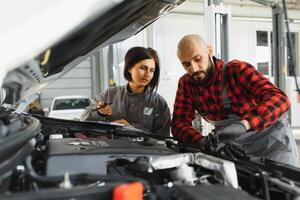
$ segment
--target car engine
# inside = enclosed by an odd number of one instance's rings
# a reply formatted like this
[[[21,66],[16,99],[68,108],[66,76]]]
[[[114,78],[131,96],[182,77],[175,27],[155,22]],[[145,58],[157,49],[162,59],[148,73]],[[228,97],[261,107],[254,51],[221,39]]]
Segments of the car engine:
[[[265,160],[257,161],[252,161],[248,158],[230,156],[226,154],[179,143],[173,138],[161,138],[131,127],[101,122],[82,122],[36,116],[13,114],[10,109],[2,109],[0,120],[1,142],[0,149],[0,182],[1,186],[0,199],[118,199],[165,199],[169,200],[228,199],[298,199],[300,194],[299,185],[299,169]]]

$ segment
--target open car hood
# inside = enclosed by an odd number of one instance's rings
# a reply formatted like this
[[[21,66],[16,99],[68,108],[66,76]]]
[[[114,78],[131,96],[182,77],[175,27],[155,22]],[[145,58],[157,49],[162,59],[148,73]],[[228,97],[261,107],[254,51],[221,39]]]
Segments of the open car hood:
[[[124,40],[137,33],[163,15],[167,13],[185,0],[119,0],[101,1],[97,0],[77,1],[68,0],[58,1],[47,1],[40,3],[33,0],[26,2],[27,13],[17,0],[14,0],[9,3],[1,3],[1,9],[6,17],[1,17],[3,26],[0,29],[0,54],[2,55],[0,61],[1,70],[0,75],[0,84],[4,88],[6,96],[4,103],[13,104],[25,99],[30,102],[30,96],[34,94],[47,85],[65,74],[98,49],[117,42]],[[11,16],[9,10],[16,9],[14,12],[18,16]],[[11,24],[7,24],[7,14],[12,20]]]

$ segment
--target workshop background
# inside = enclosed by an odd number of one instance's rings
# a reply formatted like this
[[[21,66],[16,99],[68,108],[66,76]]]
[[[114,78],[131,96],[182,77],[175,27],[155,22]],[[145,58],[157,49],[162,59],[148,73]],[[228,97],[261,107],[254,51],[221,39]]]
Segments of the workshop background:
[[[84,95],[90,97],[94,96],[110,86],[117,85],[122,85],[126,83],[123,77],[124,56],[127,50],[133,46],[139,46],[152,47],[157,50],[161,61],[161,74],[158,92],[165,98],[172,112],[178,79],[184,72],[184,71],[176,55],[177,48],[177,44],[183,35],[193,33],[200,34],[214,46],[214,48],[218,48],[215,55],[229,60],[234,59],[244,60],[255,66],[274,82],[274,62],[271,57],[274,56],[274,50],[271,43],[273,35],[272,30],[275,22],[272,19],[277,12],[268,5],[263,5],[254,1],[234,0],[214,1],[217,6],[212,10],[207,9],[205,2],[198,0],[188,0],[169,14],[161,18],[133,37],[125,41],[110,46],[100,50],[81,63],[62,78],[51,84],[41,92],[40,97],[42,108],[50,107],[54,97],[64,95]],[[296,136],[300,133],[300,121],[297,117],[300,110],[300,104],[297,100],[297,96],[294,79],[288,67],[291,63],[289,53],[285,45],[283,48],[284,54],[280,59],[284,65],[278,74],[282,79],[281,86],[289,97],[292,104],[292,108],[290,114],[290,120]],[[295,53],[296,66],[295,71],[299,81],[300,61],[300,0],[286,0],[287,5],[290,29],[292,40],[292,47]],[[226,40],[218,41],[211,37],[217,32],[226,38]],[[213,16],[211,12],[220,12],[222,17],[217,19]],[[212,30],[216,24],[221,24],[220,30]],[[209,126],[203,122],[204,131],[209,131]],[[282,27],[285,35],[286,26]],[[223,43],[219,47],[217,43]]]

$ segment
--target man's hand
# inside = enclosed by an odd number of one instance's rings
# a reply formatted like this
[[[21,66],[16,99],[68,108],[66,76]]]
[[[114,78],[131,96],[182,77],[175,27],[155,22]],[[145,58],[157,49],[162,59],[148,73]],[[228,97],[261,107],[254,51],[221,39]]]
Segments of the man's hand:
[[[198,146],[202,149],[204,150],[210,147],[209,140],[208,142],[208,137],[206,137],[202,138],[198,143]]]
[[[233,141],[224,143],[223,142],[219,142],[219,139],[220,135],[213,132],[214,133],[211,133],[207,136],[201,139],[198,143],[199,146],[202,151],[210,153],[218,153],[222,155],[230,158],[235,160],[236,159],[245,158],[246,156],[246,154],[244,148],[241,144],[234,142]]]
[[[218,146],[219,142],[218,135],[214,134],[215,133],[210,133],[210,134],[200,140],[198,143],[199,146],[202,150],[210,152],[214,152],[216,147]]]
[[[247,131],[247,129],[244,124],[240,121],[236,122],[235,122],[228,126],[224,127],[219,130],[218,131],[218,135],[219,133],[220,137],[225,137],[233,139],[234,138],[238,137],[243,134]]]
[[[222,155],[230,158],[234,160],[246,158],[247,155],[245,150],[243,146],[243,145],[240,144],[232,141],[232,142],[223,143],[219,143],[218,147],[216,148],[216,152]]]

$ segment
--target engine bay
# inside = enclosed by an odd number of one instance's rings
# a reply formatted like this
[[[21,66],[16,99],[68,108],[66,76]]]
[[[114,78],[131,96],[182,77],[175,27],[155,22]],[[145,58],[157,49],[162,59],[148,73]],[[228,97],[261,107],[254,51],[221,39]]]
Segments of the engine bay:
[[[161,138],[130,127],[106,123],[84,122],[49,118],[45,117],[13,114],[7,109],[1,117],[1,163],[0,167],[1,177],[1,186],[0,199],[119,199],[118,195],[125,196],[129,199],[135,199],[137,195],[143,199],[263,199],[295,199],[300,195],[299,184],[299,169],[268,161],[253,162],[247,158],[235,159],[224,154],[202,149],[189,145],[181,144],[172,138]]]

